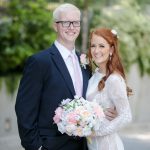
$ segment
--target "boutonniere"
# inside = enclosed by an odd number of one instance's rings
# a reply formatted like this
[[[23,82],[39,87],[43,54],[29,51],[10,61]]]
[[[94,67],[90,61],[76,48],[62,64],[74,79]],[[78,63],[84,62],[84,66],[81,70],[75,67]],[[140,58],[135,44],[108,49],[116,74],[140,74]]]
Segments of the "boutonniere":
[[[85,54],[81,54],[80,57],[81,66],[85,69],[86,69],[86,65],[90,64],[89,63],[88,58],[87,60],[87,55]]]

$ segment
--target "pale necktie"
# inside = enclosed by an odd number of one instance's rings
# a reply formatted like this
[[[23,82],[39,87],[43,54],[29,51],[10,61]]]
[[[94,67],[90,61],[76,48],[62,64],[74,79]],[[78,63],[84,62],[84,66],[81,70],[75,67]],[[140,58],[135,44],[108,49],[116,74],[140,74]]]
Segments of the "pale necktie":
[[[73,66],[74,74],[75,80],[74,78],[75,81],[74,86],[76,94],[77,95],[80,97],[82,96],[82,80],[80,75],[80,71],[78,67],[78,59],[75,54],[71,53],[70,57],[71,56]]]

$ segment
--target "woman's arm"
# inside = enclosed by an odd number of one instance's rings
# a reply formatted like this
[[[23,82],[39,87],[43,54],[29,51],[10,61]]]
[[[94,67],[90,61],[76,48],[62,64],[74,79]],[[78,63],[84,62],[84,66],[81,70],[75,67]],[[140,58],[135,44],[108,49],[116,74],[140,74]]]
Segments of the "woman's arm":
[[[124,79],[120,76],[116,74],[114,75],[110,75],[112,76],[108,79],[107,88],[106,86],[107,90],[108,98],[112,101],[115,107],[118,114],[116,118],[115,117],[112,121],[108,121],[106,117],[103,122],[100,122],[99,126],[99,130],[94,133],[97,136],[102,136],[106,135],[111,134],[117,131],[123,127],[129,122],[130,122],[132,118],[131,113],[130,106],[128,100],[126,89],[126,85]]]

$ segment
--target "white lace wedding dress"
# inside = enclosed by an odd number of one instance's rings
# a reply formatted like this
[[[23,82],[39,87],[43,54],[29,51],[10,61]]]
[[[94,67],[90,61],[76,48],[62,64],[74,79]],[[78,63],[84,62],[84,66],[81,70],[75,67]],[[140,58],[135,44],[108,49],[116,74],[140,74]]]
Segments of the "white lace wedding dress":
[[[109,76],[105,83],[105,87],[102,91],[98,91],[98,84],[102,77],[103,77],[103,73],[102,75],[97,69],[89,81],[88,89],[87,90],[86,97],[88,101],[95,101],[105,109],[114,106],[116,107],[118,114],[118,115],[114,120],[110,121],[106,120],[105,118],[101,124],[100,122],[99,129],[99,130],[95,132],[95,136],[90,137],[90,142],[88,142],[88,149],[91,150],[124,150],[124,147],[122,142],[120,138],[117,133],[117,131],[127,124],[127,123],[131,121],[131,112],[128,100],[126,89],[126,85],[124,79],[118,74],[113,74]]]

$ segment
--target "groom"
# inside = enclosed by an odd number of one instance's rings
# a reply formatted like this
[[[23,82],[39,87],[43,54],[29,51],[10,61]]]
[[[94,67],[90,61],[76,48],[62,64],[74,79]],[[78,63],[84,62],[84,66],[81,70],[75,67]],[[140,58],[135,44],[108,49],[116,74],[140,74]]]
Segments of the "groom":
[[[30,57],[27,61],[24,69],[23,76],[21,80],[19,88],[15,107],[16,111],[18,124],[19,134],[21,139],[21,143],[25,150],[87,150],[86,139],[77,137],[72,137],[65,134],[61,134],[58,130],[56,125],[53,124],[53,120],[54,112],[59,103],[64,99],[69,98],[73,99],[75,94],[85,97],[87,87],[89,78],[90,78],[91,74],[88,68],[84,69],[80,64],[79,54],[75,50],[75,42],[80,32],[80,23],[81,17],[80,10],[72,4],[63,4],[54,10],[53,14],[54,24],[54,28],[57,34],[57,38],[51,47],[36,54]],[[74,68],[76,64],[76,72]]]

